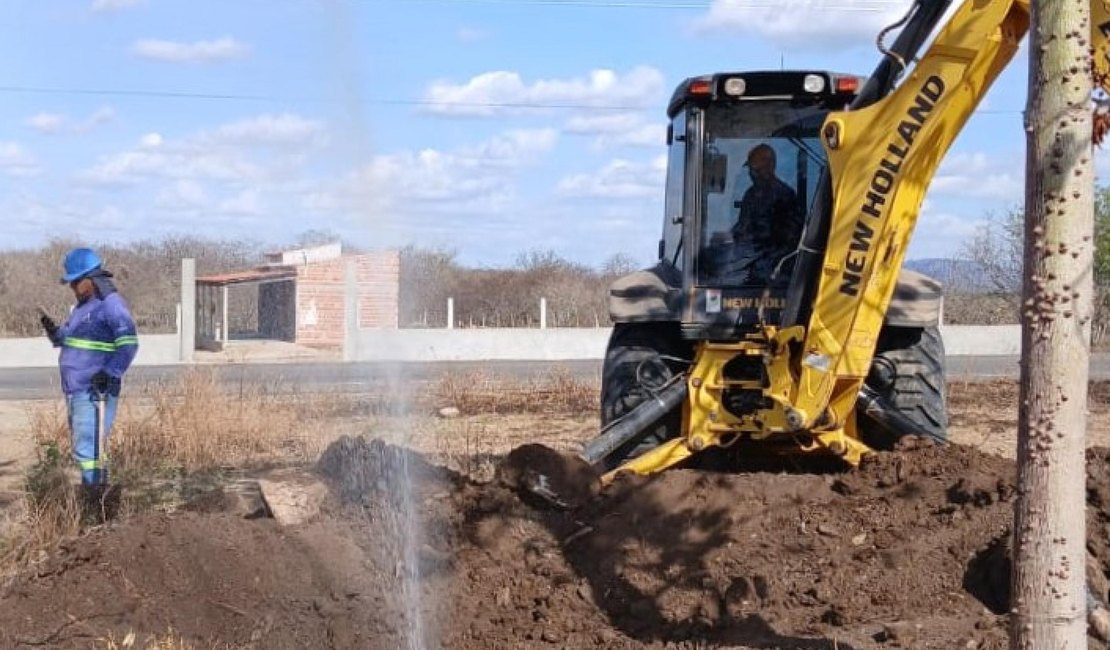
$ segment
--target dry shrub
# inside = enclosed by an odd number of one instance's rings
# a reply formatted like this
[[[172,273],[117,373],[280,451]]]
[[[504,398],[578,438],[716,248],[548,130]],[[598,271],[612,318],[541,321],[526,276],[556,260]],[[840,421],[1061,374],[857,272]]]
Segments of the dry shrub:
[[[70,474],[69,447],[66,434],[67,428],[64,411],[52,403],[50,407],[35,410],[30,413],[30,420],[36,445],[36,461],[27,472],[24,480],[22,501],[10,516],[11,520],[6,527],[6,539],[0,540],[0,574],[4,574],[35,559],[62,539],[75,535],[80,531],[81,512],[76,486]]]
[[[24,496],[17,522],[11,525],[9,536],[0,553],[0,574],[5,574],[36,559],[63,539],[77,535],[81,527],[81,512],[76,486],[67,471],[67,459],[55,445],[39,447],[37,461],[28,472],[24,485]]]
[[[207,368],[190,368],[177,381],[162,385],[150,392],[151,407],[146,412],[133,408],[122,411],[113,430],[113,464],[131,471],[166,467],[181,468],[189,471],[266,462],[307,460],[309,443],[303,414],[296,397],[285,394],[275,388],[256,384],[243,384],[231,393],[218,383],[214,370]]]
[[[193,471],[265,463],[299,462],[311,458],[317,444],[312,434],[315,422],[342,408],[340,396],[301,396],[281,390],[280,386],[249,383],[229,387],[220,384],[212,368],[189,368],[176,380],[152,386],[142,395],[127,395],[121,400],[111,435],[110,446],[113,472],[133,474],[172,468]],[[54,446],[69,458],[72,448],[61,400],[31,413],[34,440],[39,447]]]
[[[549,374],[535,377],[525,381],[497,380],[482,372],[443,374],[436,388],[436,399],[443,406],[453,406],[466,415],[485,414],[525,413],[548,414],[579,413],[596,410],[598,406],[599,383],[595,381],[585,381],[575,377],[566,368],[557,368]]]

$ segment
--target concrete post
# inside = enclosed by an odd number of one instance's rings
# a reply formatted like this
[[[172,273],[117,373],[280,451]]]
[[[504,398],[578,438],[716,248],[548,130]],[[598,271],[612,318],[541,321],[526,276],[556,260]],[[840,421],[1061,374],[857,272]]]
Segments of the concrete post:
[[[196,340],[196,275],[195,260],[190,258],[182,258],[181,275],[180,324],[178,331],[180,346],[180,361],[187,363],[192,363]]]
[[[449,297],[447,300],[447,323],[446,325],[447,329],[454,329],[454,305],[453,298]]]
[[[344,334],[343,357],[344,361],[356,361],[358,357],[359,317],[358,270],[357,261],[353,259],[347,259],[344,268]]]
[[[547,307],[546,298],[541,297],[540,302],[540,329],[547,329]]]
[[[226,285],[221,287],[221,297],[222,303],[221,307],[222,317],[222,343],[224,348],[227,347],[229,340],[229,289]]]

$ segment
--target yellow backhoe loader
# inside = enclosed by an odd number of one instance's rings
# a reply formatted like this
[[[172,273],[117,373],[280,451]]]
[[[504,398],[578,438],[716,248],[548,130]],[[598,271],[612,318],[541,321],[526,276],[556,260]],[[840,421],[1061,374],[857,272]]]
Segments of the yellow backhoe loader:
[[[708,450],[731,448],[733,453],[832,457],[853,466],[866,454],[907,434],[945,439],[946,419],[944,350],[937,326],[941,287],[930,278],[901,269],[927,187],[946,152],[999,73],[1007,66],[1029,28],[1029,0],[966,0],[941,27],[950,0],[916,0],[901,21],[886,30],[899,32],[888,48],[880,35],[881,62],[867,78],[818,70],[720,73],[686,79],[670,100],[665,211],[657,265],[614,282],[609,307],[615,325],[604,362],[601,404],[603,429],[581,456],[606,482],[621,470],[644,474],[660,471]],[[1094,1],[1091,40],[1100,80],[1105,80],[1110,13],[1102,0]]]

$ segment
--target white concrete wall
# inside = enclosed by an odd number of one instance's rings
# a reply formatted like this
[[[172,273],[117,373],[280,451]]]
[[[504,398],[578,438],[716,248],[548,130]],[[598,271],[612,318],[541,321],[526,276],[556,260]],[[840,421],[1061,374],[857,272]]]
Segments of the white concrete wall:
[[[941,327],[941,334],[945,347],[946,356],[974,356],[1021,355],[1021,325],[975,326],[950,325]]]
[[[0,338],[0,367],[45,367],[56,366],[58,362],[58,350],[54,349],[46,338],[46,336],[31,338]],[[179,363],[181,351],[178,334],[158,334],[156,335],[140,335],[139,351],[134,364],[139,365],[163,365]]]
[[[609,328],[562,328],[552,329],[491,328],[487,329],[456,329],[360,330],[353,359],[361,361],[461,361],[486,360],[560,360],[599,359],[603,357],[610,332]]]
[[[359,330],[353,354],[350,350],[347,359],[362,361],[436,361],[603,359],[610,332],[609,328],[556,328],[552,329],[490,328],[492,329]],[[1021,347],[1020,325],[1006,326],[946,326],[942,330],[947,356],[973,356],[1018,355]]]
[[[353,340],[355,349],[346,351],[346,361],[410,361],[559,360],[602,359],[610,332],[608,328],[559,328],[549,329],[491,328],[487,329],[459,329],[359,330]],[[948,356],[1020,355],[1020,325],[1007,326],[945,326],[942,332]],[[44,337],[0,339],[0,367],[48,367],[57,365],[57,352]],[[180,362],[181,348],[177,334],[141,335],[139,353],[135,363],[139,365],[166,365]]]

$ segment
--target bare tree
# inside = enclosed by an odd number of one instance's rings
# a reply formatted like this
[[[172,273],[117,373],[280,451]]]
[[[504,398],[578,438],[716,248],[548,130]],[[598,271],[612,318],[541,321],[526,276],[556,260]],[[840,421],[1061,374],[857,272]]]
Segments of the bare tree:
[[[1091,62],[1089,54],[1090,12],[1088,3],[1037,0],[1032,3],[1029,86],[1026,114],[1027,150],[1022,330],[1023,344],[1018,439],[1018,497],[1014,531],[1013,614],[1011,618],[1011,648],[1023,650],[1037,648],[1086,648],[1087,640],[1085,489],[1085,438],[1090,332],[1094,285],[1094,198],[1090,96]]]
[[[974,263],[981,272],[980,281],[988,285],[993,293],[1012,297],[1016,307],[1020,293],[1023,262],[1024,216],[1020,209],[1016,208],[1001,215],[989,215],[985,224],[968,240],[962,246],[961,257]]]

